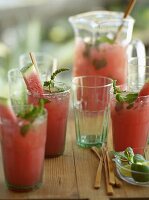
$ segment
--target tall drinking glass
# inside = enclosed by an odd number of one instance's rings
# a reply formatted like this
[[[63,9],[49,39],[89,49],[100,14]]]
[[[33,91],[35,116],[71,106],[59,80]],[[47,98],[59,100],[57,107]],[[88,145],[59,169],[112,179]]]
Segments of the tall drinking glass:
[[[116,100],[114,96],[112,99],[111,104],[111,111],[112,127],[113,139],[114,149],[117,151],[122,151],[126,149],[127,147],[138,148],[144,148],[146,145],[148,140],[149,128],[149,88],[148,90],[146,86],[146,95],[144,96],[141,94],[133,104],[130,104],[126,102],[125,103],[121,103]],[[149,80],[149,57],[143,58],[144,57],[136,58],[137,57],[130,59],[129,64],[129,68],[131,73],[129,73],[128,80],[128,92],[139,92],[147,80],[148,82]]]
[[[26,120],[20,117],[15,121],[10,119],[10,117],[6,118],[2,117],[0,122],[1,128],[1,144],[3,163],[5,179],[6,184],[8,189],[18,191],[28,191],[40,187],[42,181],[44,161],[45,147],[46,138],[47,118],[47,114],[46,110],[41,115],[35,118],[33,122],[29,122]],[[13,107],[15,111],[20,113],[20,111],[26,112],[30,108],[29,104],[23,107],[19,105],[14,107]]]
[[[109,121],[110,97],[110,93],[112,86],[112,79],[106,77],[98,76],[79,76],[81,77],[77,77],[73,78],[72,84],[73,94],[73,105],[75,120],[76,136],[77,144],[81,146],[82,147],[101,146],[107,142],[107,137],[109,129]]]
[[[54,86],[56,90],[52,92],[48,90],[44,90],[44,94],[40,95],[35,94],[37,95],[31,94],[29,95],[30,103],[40,102],[39,101],[40,98],[45,99],[45,108],[47,109],[48,113],[48,117],[47,136],[45,152],[45,157],[54,157],[62,155],[64,151],[65,147],[66,131],[67,125],[67,121],[69,109],[70,88],[67,84],[59,82],[54,82]]]

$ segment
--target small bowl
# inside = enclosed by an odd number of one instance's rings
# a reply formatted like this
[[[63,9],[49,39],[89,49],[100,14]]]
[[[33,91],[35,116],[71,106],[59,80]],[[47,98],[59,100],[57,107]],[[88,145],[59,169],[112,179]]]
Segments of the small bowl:
[[[138,154],[143,155],[146,161],[142,162],[133,163],[123,162],[116,156],[114,159],[116,166],[116,171],[118,175],[120,178],[128,183],[135,185],[144,186],[149,186],[149,148],[141,148],[137,149],[133,149],[135,154]],[[120,152],[123,153],[125,152]]]

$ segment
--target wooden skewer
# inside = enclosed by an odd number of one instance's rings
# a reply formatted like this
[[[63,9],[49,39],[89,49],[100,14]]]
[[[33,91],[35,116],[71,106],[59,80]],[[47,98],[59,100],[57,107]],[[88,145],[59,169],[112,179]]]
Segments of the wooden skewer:
[[[106,148],[105,152],[106,150],[106,156],[108,169],[109,175],[109,183],[113,185],[115,185],[115,177],[113,165],[111,160],[109,156],[109,154]]]
[[[32,64],[36,65],[36,60],[34,55],[31,51],[29,54],[29,55],[31,59],[32,63]]]
[[[126,18],[131,12],[136,2],[136,0],[130,0],[130,1],[124,13],[123,19],[124,18]]]
[[[33,64],[35,68],[39,75],[39,69],[38,71],[37,63],[34,53],[30,52],[29,55],[31,59],[32,63]]]
[[[100,153],[99,155],[97,147],[93,146],[95,147],[91,147],[91,149],[99,159],[100,161],[101,158]]]
[[[130,0],[130,1],[124,13],[123,19],[125,19],[131,12],[136,2],[136,0]],[[114,41],[116,41],[119,36],[120,33],[123,27],[123,22],[119,27],[117,32],[114,38]]]
[[[104,165],[105,175],[106,184],[107,194],[109,195],[113,195],[114,193],[112,185],[109,183],[109,179],[108,168],[106,158],[106,154],[103,148],[102,151]]]
[[[99,189],[101,186],[101,173],[102,171],[103,159],[101,155],[101,159],[100,159],[96,174],[94,186],[95,189]]]
[[[103,157],[99,155],[101,154],[98,153],[98,149],[96,147],[92,147],[91,150],[95,153],[99,160],[99,163],[96,174],[94,186],[95,189],[99,189],[101,186],[101,176],[103,161]]]
[[[123,184],[122,183],[115,175],[115,187],[119,188],[122,187]]]

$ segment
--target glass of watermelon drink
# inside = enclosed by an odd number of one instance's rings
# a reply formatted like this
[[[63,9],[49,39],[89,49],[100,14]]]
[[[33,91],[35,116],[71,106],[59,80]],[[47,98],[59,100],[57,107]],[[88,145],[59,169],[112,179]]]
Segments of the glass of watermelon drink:
[[[109,113],[110,103],[110,91],[112,88],[112,79],[106,77],[100,76],[79,76],[81,77],[77,77],[73,78],[72,84],[73,94],[73,105],[75,120],[76,136],[77,144],[82,147],[101,146],[107,142],[107,137],[109,129],[109,117],[110,111]]]
[[[70,87],[63,83],[61,83],[55,82],[55,87],[60,88],[58,89],[62,91],[50,92],[48,90],[44,90],[44,92],[43,96],[45,100],[47,100],[45,104],[45,108],[47,109],[48,113],[48,118],[47,137],[46,143],[45,156],[48,157],[53,157],[62,155],[64,151],[65,147],[66,131],[67,125],[67,121],[69,110],[69,109]]]
[[[39,76],[39,74],[35,67],[31,63],[31,65],[24,67],[21,71],[29,92],[28,95],[28,100],[30,104],[38,104],[39,100],[40,99],[44,99],[45,105],[46,110],[47,108],[48,114],[48,119],[47,136],[45,152],[45,157],[54,157],[62,155],[64,151],[65,145],[65,141],[67,124],[67,120],[69,108],[70,87],[67,84],[53,81],[52,78],[49,80],[51,81],[45,81],[45,86],[43,86]],[[55,73],[62,71],[62,69],[58,70],[56,70],[56,71],[51,77],[55,77]]]
[[[11,103],[13,106],[17,105],[21,105],[21,104],[23,105],[27,103],[27,99],[26,86],[23,79],[22,80],[22,76],[19,69],[17,68],[13,68],[8,71],[8,78],[9,94],[11,102]]]
[[[138,54],[141,47],[142,52],[145,56],[145,50],[144,46],[141,41],[137,40],[131,43],[133,27],[134,23],[134,19],[130,16],[122,20],[124,13],[105,11],[94,11],[80,14],[69,18],[70,23],[71,23],[75,33],[75,48],[74,57],[73,76],[80,76],[99,75],[109,77],[117,81],[118,84],[123,84],[127,82],[127,78],[128,68],[127,63],[128,59],[134,51]],[[121,25],[123,25],[121,31],[118,31]]]
[[[112,128],[113,142],[114,150],[117,151],[122,151],[126,149],[127,147],[138,148],[143,148],[146,146],[149,132],[149,84],[147,81],[142,87],[142,82],[139,86],[139,83],[128,86],[128,91],[123,91],[125,92],[119,91],[115,93],[111,101],[111,112]]]
[[[44,165],[45,145],[46,140],[47,118],[47,114],[46,110],[40,111],[39,107],[35,109],[34,107],[27,105],[23,106],[15,106],[13,111],[7,103],[7,99],[0,98],[0,113],[1,135],[1,146],[3,162],[4,171],[6,186],[7,184],[8,189],[16,191],[29,191],[40,187],[42,182],[43,170]],[[14,113],[14,109],[15,111],[17,114]]]

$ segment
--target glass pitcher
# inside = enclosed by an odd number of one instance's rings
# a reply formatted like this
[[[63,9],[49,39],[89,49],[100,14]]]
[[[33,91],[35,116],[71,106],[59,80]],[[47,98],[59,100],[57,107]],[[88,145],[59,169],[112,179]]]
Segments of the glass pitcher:
[[[141,50],[141,55],[145,57],[145,50],[144,46],[142,42],[138,40],[132,42],[132,35],[134,23],[134,19],[130,16],[124,19],[123,18],[124,13],[120,12],[102,11],[94,11],[80,14],[68,18],[74,30],[75,34],[75,50],[73,72],[73,76],[96,75],[100,75],[109,77],[113,79],[117,80],[117,84],[123,84],[127,82],[128,68],[127,62],[134,52],[138,55]]]

